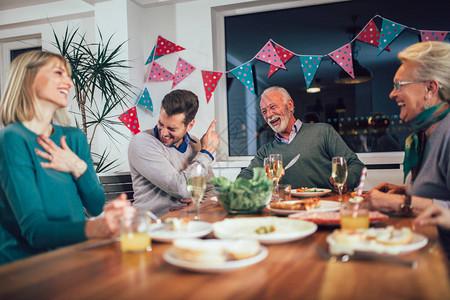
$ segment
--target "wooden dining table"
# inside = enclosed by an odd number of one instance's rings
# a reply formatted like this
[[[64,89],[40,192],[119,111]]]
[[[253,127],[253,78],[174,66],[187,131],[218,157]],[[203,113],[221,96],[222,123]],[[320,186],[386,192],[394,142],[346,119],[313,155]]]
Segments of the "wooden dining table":
[[[337,227],[321,225],[315,233],[302,239],[286,243],[267,245],[268,255],[264,260],[244,268],[222,273],[203,273],[182,269],[166,262],[162,255],[172,247],[171,243],[152,242],[152,251],[134,254],[122,253],[118,242],[83,250],[85,246],[99,241],[92,240],[0,266],[0,299],[197,299],[355,299],[450,299],[450,285],[447,260],[438,238],[437,230],[434,226],[414,227],[411,218],[390,217],[374,226],[410,226],[413,231],[427,237],[429,243],[421,249],[397,256],[402,259],[415,261],[418,265],[414,268],[378,259],[359,260],[343,262],[335,258],[326,259],[318,253],[316,248],[329,249],[325,238]],[[214,222],[233,217],[248,217],[230,215],[217,203],[208,201],[202,204],[200,215],[202,221]],[[177,217],[194,216],[193,207],[189,206],[180,210],[171,212],[163,217]],[[274,215],[265,209],[260,215],[251,215],[255,217]],[[321,198],[336,200],[338,195],[330,194]],[[214,238],[212,233],[206,239]]]

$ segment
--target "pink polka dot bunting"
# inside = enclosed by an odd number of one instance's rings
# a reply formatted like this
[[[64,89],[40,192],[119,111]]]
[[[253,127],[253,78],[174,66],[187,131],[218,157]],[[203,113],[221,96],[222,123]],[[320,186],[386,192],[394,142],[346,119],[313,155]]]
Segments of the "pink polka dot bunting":
[[[353,79],[354,77],[352,55],[351,44],[349,43],[327,55],[329,55],[342,69],[344,69]]]
[[[273,65],[279,68],[286,69],[278,54],[270,41],[257,53],[256,58],[267,63],[271,65]]]
[[[160,36],[158,36],[158,38],[156,46],[156,53],[155,53],[158,57],[176,52],[181,51],[186,49]]]
[[[136,106],[135,106],[128,110],[118,117],[125,126],[135,134],[136,134],[140,132],[139,125],[139,121],[137,115]]]
[[[248,89],[254,94],[256,95],[254,88],[254,82],[253,78],[252,67],[250,63],[246,63],[232,70],[231,73],[236,76],[237,79]]]
[[[196,68],[181,58],[179,57],[176,68],[175,73],[173,76],[173,80],[172,89],[178,84],[182,81],[193,72]]]
[[[150,96],[149,92],[147,88],[145,88],[143,93],[139,100],[138,104],[143,106],[147,108],[148,109],[153,112],[153,107],[152,100]]]
[[[221,77],[223,73],[221,72],[216,72],[203,70],[201,71],[202,73],[203,83],[207,101],[208,104],[210,99],[212,95],[212,94],[215,90]]]
[[[356,39],[374,46],[377,47],[379,46],[379,42],[380,32],[377,27],[374,21],[372,19],[359,34]],[[390,50],[389,47],[386,47],[387,50]]]
[[[148,80],[150,81],[157,82],[168,81],[173,79],[173,75],[167,70],[159,65],[158,63],[154,62],[153,62],[151,70],[149,76]]]
[[[422,42],[429,41],[444,41],[445,38],[448,33],[448,31],[429,31],[421,30],[420,33],[421,40]]]
[[[272,44],[274,44],[274,48],[280,58],[284,65],[285,64],[294,56],[294,53],[279,45],[275,43]],[[273,65],[271,65],[269,70],[268,77],[272,76],[279,68]]]
[[[383,20],[382,24],[378,49],[377,56],[401,33],[405,28],[403,25],[387,20],[383,18]]]
[[[305,80],[307,88],[309,88],[321,62],[321,56],[300,56],[300,59]]]

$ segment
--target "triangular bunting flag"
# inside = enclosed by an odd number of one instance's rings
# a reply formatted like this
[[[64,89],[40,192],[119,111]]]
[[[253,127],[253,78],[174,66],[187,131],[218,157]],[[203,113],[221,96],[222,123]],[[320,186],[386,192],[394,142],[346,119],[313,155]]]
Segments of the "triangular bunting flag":
[[[379,46],[379,42],[380,32],[377,27],[374,21],[372,19],[358,35],[356,39],[374,46],[377,47]],[[386,50],[390,50],[389,47],[386,47]]]
[[[420,33],[421,40],[422,42],[429,41],[444,41],[445,38],[448,33],[448,31],[429,31],[421,30]]]
[[[150,55],[148,59],[145,64],[146,65],[152,62],[154,58],[154,55],[156,46],[154,46]]]
[[[157,82],[164,81],[168,81],[173,79],[173,75],[167,70],[159,65],[158,63],[154,62],[153,62],[151,70],[149,76],[148,80],[151,81]]]
[[[155,59],[156,59],[164,55],[165,55],[184,50],[186,49],[160,36],[158,36],[158,38],[156,46],[156,55]]]
[[[286,64],[294,55],[294,53],[277,44],[278,43],[273,43],[276,51],[283,64]],[[272,76],[279,68],[273,65],[271,65],[269,70],[268,77]]]
[[[383,20],[381,30],[379,43],[377,57],[405,28],[403,25],[387,20],[383,18]]]
[[[308,88],[309,88],[321,61],[322,57],[320,56],[300,56],[300,60],[307,87]]]
[[[327,55],[329,55],[342,69],[344,69],[353,79],[354,77],[353,65],[352,56],[352,51],[350,43],[349,43]]]
[[[172,89],[178,84],[182,81],[193,72],[196,68],[184,60],[180,57],[179,58],[177,62],[175,73],[173,76],[173,80]]]
[[[130,130],[135,134],[139,133],[140,132],[139,125],[139,121],[137,115],[136,106],[135,106],[128,110],[118,117],[126,127]]]
[[[256,95],[254,88],[254,84],[252,68],[251,63],[246,63],[232,70],[231,73],[235,75],[237,79],[241,81],[241,83],[245,85],[252,93]]]
[[[153,112],[153,107],[152,100],[149,93],[147,88],[145,88],[143,93],[139,100],[138,104],[143,106],[147,108],[151,111]]]
[[[270,41],[268,41],[266,45],[260,50],[256,56],[256,58],[269,64],[279,68],[286,69],[284,65]]]
[[[201,72],[202,72],[203,83],[207,101],[208,104],[210,99],[212,95],[212,94],[215,90],[221,77],[223,73],[222,72],[218,72],[202,70]]]

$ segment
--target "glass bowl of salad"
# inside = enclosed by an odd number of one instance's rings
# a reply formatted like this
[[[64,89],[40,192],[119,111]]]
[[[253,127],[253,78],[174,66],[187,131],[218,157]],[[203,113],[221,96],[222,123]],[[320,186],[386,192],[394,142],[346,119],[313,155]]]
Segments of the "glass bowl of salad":
[[[211,179],[211,183],[213,184],[219,200],[223,207],[231,214],[256,214],[261,212],[270,200],[272,195],[272,180],[268,179],[263,168],[256,168],[253,170],[254,174],[253,179],[239,178],[233,182],[224,177],[216,177]]]

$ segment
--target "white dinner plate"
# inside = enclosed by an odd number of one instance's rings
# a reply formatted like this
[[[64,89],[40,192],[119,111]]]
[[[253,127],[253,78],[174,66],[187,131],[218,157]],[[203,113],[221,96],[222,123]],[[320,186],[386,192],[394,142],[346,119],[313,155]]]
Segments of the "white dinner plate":
[[[298,197],[312,197],[325,195],[331,192],[331,190],[330,189],[320,188],[312,188],[305,190],[301,191],[300,189],[293,189],[291,190],[291,194]],[[312,190],[318,190],[316,191],[310,191]]]
[[[427,237],[417,233],[413,232],[411,241],[407,244],[401,245],[384,245],[373,241],[371,242],[366,242],[359,243],[354,246],[345,245],[344,249],[339,248],[338,250],[342,250],[342,252],[346,252],[346,250],[369,252],[389,254],[397,254],[406,253],[418,250],[426,246],[428,242]],[[337,244],[335,240],[331,234],[327,236],[326,241],[329,243],[330,247],[335,247]]]
[[[336,211],[340,209],[340,203],[336,201],[325,200],[321,200],[321,204],[319,208],[316,208],[308,210],[293,210],[283,209],[271,208],[269,204],[268,203],[267,208],[271,211],[281,215],[288,215],[293,213],[297,213],[318,212],[325,212]],[[283,203],[293,204],[294,203],[299,201],[291,200],[293,201],[284,201]]]
[[[175,252],[174,248],[171,248],[164,253],[163,257],[166,262],[175,266],[188,270],[197,272],[218,273],[226,272],[235,270],[243,268],[257,263],[261,261],[267,257],[268,253],[268,249],[262,245],[259,252],[256,255],[249,258],[238,260],[232,260],[217,264],[197,263],[184,260],[178,258]]]
[[[152,239],[152,240],[162,242],[171,242],[175,239],[182,238],[199,238],[207,235],[212,232],[212,227],[210,223],[201,221],[190,221],[187,231],[178,231],[170,230],[170,226],[167,224],[151,224],[148,232]]]
[[[256,217],[252,218],[230,218],[213,224],[214,235],[218,238],[223,239],[235,239],[239,238],[250,239],[255,239],[265,244],[275,244],[284,243],[304,238],[314,233],[317,229],[317,224],[310,222],[301,220],[273,217]],[[257,229],[263,227],[267,228],[274,225],[275,231],[264,234],[259,234],[254,231]]]

